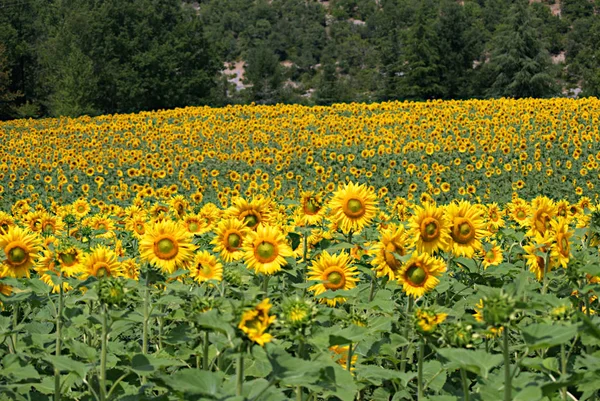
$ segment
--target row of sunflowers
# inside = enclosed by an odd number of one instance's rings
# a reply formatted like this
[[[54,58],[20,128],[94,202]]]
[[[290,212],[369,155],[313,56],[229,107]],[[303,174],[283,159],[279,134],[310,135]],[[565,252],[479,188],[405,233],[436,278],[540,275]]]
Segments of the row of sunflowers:
[[[265,196],[228,198],[228,207],[179,195],[153,202],[141,193],[129,204],[92,202],[84,196],[66,203],[21,199],[0,215],[0,246],[3,250],[0,271],[0,399],[147,400],[205,399],[222,400],[380,400],[471,399],[491,400],[594,399],[600,387],[598,308],[600,206],[587,196],[571,201],[538,196],[528,201],[515,194],[504,204],[456,200],[442,205],[428,193],[414,201],[399,197],[391,201],[371,186],[351,182],[337,185],[331,193],[310,189],[282,202]]]

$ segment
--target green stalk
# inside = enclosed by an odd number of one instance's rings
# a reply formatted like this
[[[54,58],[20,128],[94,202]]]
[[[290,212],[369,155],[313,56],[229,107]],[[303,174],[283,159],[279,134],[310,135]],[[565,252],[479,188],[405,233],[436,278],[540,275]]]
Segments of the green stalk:
[[[548,275],[548,273],[549,253],[547,253],[544,258],[544,269],[543,286],[541,292],[542,295],[546,294],[548,282],[547,273]]]
[[[422,339],[419,347],[418,360],[417,385],[418,383],[418,400],[421,401],[424,399],[423,380],[423,368],[424,360],[423,362],[424,357],[425,339]]]
[[[368,302],[370,302],[373,300],[375,292],[376,282],[376,277],[374,273],[371,278],[370,292],[369,295]]]
[[[301,336],[302,336],[299,340],[298,344],[297,357],[303,359],[304,347],[304,343],[303,339],[304,333],[304,329],[302,329]],[[301,385],[300,387],[300,385],[296,387],[296,401],[302,401],[303,390]]]
[[[243,344],[240,348],[240,352],[236,366],[236,396],[240,396],[242,395],[244,376],[244,365],[243,367],[244,359],[244,349]]]
[[[55,356],[61,356],[62,340],[62,324],[63,302],[63,292],[62,281],[59,287],[59,298],[58,309],[56,317],[56,339]],[[61,370],[55,367],[54,372],[54,401],[61,401],[60,371]]]
[[[100,373],[100,401],[106,400],[106,373],[107,351],[108,329],[108,313],[106,304],[102,304],[102,325],[101,348]]]
[[[13,315],[12,328],[13,332],[11,335],[11,339],[13,347],[13,353],[17,354],[17,329],[18,323],[19,305],[16,301],[13,305]]]
[[[349,345],[347,360],[346,365],[347,371],[351,373],[352,362],[353,352],[353,344],[352,341]]]
[[[304,233],[303,244],[303,260],[306,264],[307,262],[307,257],[308,251],[307,247],[308,233],[306,232]]]
[[[163,330],[164,321],[162,316],[164,312],[164,305],[159,305],[159,315],[161,315],[157,317],[158,331],[158,350],[162,350],[163,346],[162,342]]]
[[[511,382],[512,376],[510,370],[509,340],[508,326],[505,326],[503,336],[503,348],[505,376],[504,401],[512,401],[512,386]]]
[[[565,380],[567,372],[567,359],[565,349],[565,345],[561,343],[561,375],[563,380]],[[561,389],[562,397],[563,401],[567,401],[567,388],[565,385],[565,387]]]
[[[470,397],[469,392],[469,388],[466,371],[462,368],[460,370],[461,374],[461,378],[463,387],[464,401],[469,401]]]
[[[409,331],[410,319],[409,317],[412,311],[413,303],[413,298],[409,296],[406,308],[405,320],[405,324],[403,333],[404,337],[408,340]],[[406,370],[408,350],[409,345],[403,347],[401,358],[401,372],[405,372]]]
[[[205,330],[204,336],[203,353],[203,370],[207,371],[208,369],[209,360],[208,356],[209,350],[209,331]]]
[[[265,295],[264,296],[266,299],[268,296],[268,284],[270,277],[270,276],[265,274],[263,277],[262,289]]]
[[[148,354],[148,332],[149,310],[149,303],[150,299],[149,288],[149,280],[150,272],[149,266],[146,275],[144,294],[143,315],[144,315],[143,326],[143,337],[142,354]]]

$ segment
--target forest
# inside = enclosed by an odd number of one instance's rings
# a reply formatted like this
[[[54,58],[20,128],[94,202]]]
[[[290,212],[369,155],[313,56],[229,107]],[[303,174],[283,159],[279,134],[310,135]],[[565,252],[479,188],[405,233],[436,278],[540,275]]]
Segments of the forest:
[[[411,100],[598,96],[600,92],[600,14],[600,5],[590,0],[533,1],[519,0],[225,0],[4,0],[0,2],[0,119],[96,115],[203,105],[299,103],[306,105],[329,105],[335,103]],[[241,70],[237,78],[232,75],[234,66]]]

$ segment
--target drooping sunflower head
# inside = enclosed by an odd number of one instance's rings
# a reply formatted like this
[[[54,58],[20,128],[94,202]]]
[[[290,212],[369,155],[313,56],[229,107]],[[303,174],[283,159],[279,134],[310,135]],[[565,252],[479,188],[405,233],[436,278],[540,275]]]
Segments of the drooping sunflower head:
[[[333,217],[337,222],[339,227],[344,233],[357,232],[361,231],[364,227],[371,223],[377,214],[377,195],[364,184],[360,184],[348,183],[342,188],[335,192],[329,204]]]
[[[345,253],[331,255],[327,251],[323,251],[313,263],[308,273],[307,281],[316,281],[317,283],[307,289],[312,292],[317,296],[328,290],[334,291],[351,289],[355,287],[358,280],[357,276],[359,273],[356,267],[352,264],[351,257]],[[336,297],[331,299],[321,298],[320,303],[326,303],[330,306],[335,306],[336,304],[345,302],[345,298],[341,297]]]
[[[481,239],[490,234],[485,228],[485,223],[482,215],[482,211],[473,205],[466,201],[461,201],[458,203],[453,203],[447,206],[447,217],[451,223],[451,245],[453,253],[457,256],[473,257],[474,253],[482,249]]]
[[[434,289],[439,283],[439,278],[446,270],[446,265],[444,261],[438,257],[432,256],[426,253],[420,253],[414,252],[410,260],[402,267],[397,276],[398,281],[403,287],[404,292],[408,295],[417,298]]]
[[[189,207],[189,202],[187,201],[183,195],[177,195],[175,196],[169,200],[169,205],[173,211],[176,216],[182,217],[187,211]]]
[[[566,268],[571,256],[570,247],[570,239],[573,235],[573,231],[569,230],[569,225],[568,218],[562,218],[554,219],[550,222],[552,235],[553,235],[553,242],[551,246],[551,257],[564,268]]]
[[[242,198],[236,198],[233,202],[232,206],[226,210],[225,214],[229,217],[236,218],[244,223],[250,230],[256,230],[259,226],[268,224],[270,220],[270,200],[267,198],[257,198],[249,202]]]
[[[252,341],[262,346],[273,339],[272,335],[266,332],[276,319],[276,316],[269,316],[269,313],[271,306],[269,298],[266,298],[252,309],[245,311],[242,315],[238,328]]]
[[[523,246],[525,253],[524,258],[530,271],[535,274],[538,281],[542,280],[545,274],[551,271],[555,266],[553,259],[548,257],[547,253],[549,252],[552,241],[552,238],[549,231],[544,237],[538,233],[531,244]]]
[[[216,237],[210,242],[215,246],[213,251],[220,253],[220,257],[224,262],[229,262],[241,259],[244,253],[243,247],[245,239],[250,231],[250,229],[241,221],[235,218],[231,218],[219,222],[215,231]]]
[[[4,256],[0,270],[0,275],[8,277],[30,277],[30,270],[34,265],[42,249],[41,239],[34,233],[24,230],[17,226],[9,227],[7,234],[0,235],[0,247],[4,252]]]
[[[116,253],[112,250],[101,245],[92,248],[90,253],[86,254],[83,259],[82,263],[84,270],[81,277],[85,279],[90,276],[94,276],[98,278],[107,277],[119,277],[124,276],[122,264],[119,261]]]
[[[401,266],[401,262],[396,255],[404,256],[407,252],[410,245],[408,240],[409,234],[405,231],[403,226],[397,226],[393,224],[381,233],[380,240],[371,248],[371,253],[375,256],[373,262],[377,277],[388,276],[390,280],[394,280],[397,273]]]
[[[223,267],[221,263],[219,263],[215,257],[207,251],[203,250],[196,254],[188,269],[190,271],[190,275],[196,282],[201,283],[210,280],[221,281],[223,277]]]
[[[254,270],[258,273],[270,275],[280,270],[283,265],[286,264],[285,258],[293,256],[293,252],[281,230],[277,227],[263,225],[258,227],[256,231],[249,232],[243,246],[244,253],[243,257],[247,267]]]
[[[192,243],[192,236],[185,229],[175,222],[168,220],[151,223],[146,227],[146,232],[140,241],[139,246],[140,255],[143,260],[155,265],[165,273],[170,274],[174,272],[179,268],[186,268],[188,264],[193,258],[193,253],[196,247]]]
[[[535,238],[536,234],[545,235],[546,231],[550,229],[550,222],[556,214],[556,205],[552,200],[544,196],[540,196],[532,200],[531,208],[532,214],[530,218],[529,216],[528,222],[530,229],[527,233],[528,236]]]
[[[5,212],[0,211],[0,235],[6,234],[8,232],[9,228],[15,225],[14,218],[9,214]]]
[[[433,204],[426,204],[422,207],[415,205],[413,217],[409,220],[410,236],[413,240],[418,252],[433,254],[439,250],[447,250],[450,240],[450,227],[449,223],[444,216],[444,209]]]

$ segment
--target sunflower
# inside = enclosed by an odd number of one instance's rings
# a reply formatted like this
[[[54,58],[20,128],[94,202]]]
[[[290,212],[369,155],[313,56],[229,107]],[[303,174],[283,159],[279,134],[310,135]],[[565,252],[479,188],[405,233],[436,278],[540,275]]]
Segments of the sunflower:
[[[398,282],[403,285],[403,289],[406,294],[415,298],[420,297],[434,289],[439,283],[438,277],[446,271],[446,263],[441,259],[426,253],[420,253],[414,252],[410,260],[402,266],[397,275]]]
[[[5,234],[7,233],[9,228],[15,225],[14,219],[12,216],[5,212],[0,211],[0,235]]]
[[[219,263],[215,257],[207,251],[200,251],[195,256],[188,269],[190,271],[190,275],[196,282],[201,283],[210,280],[221,281],[223,276],[223,268],[221,263]]]
[[[520,227],[528,227],[528,217],[530,213],[530,208],[526,201],[525,203],[522,199],[518,199],[513,202],[508,204],[510,216]]]
[[[263,198],[255,199],[250,202],[242,198],[238,198],[233,201],[233,205],[225,211],[226,216],[236,218],[239,220],[244,222],[246,226],[252,230],[256,230],[261,225],[265,225],[270,221],[269,210],[269,204],[270,202],[268,198]]]
[[[438,325],[445,321],[448,315],[445,313],[436,313],[434,310],[425,308],[419,308],[415,310],[415,318],[417,329],[423,333],[428,334],[433,333],[436,329]]]
[[[550,227],[550,221],[557,213],[555,202],[544,196],[540,196],[532,200],[531,207],[532,214],[528,219],[528,223],[530,230],[526,233],[530,237],[535,237],[537,233],[543,236]]]
[[[41,232],[41,221],[44,214],[44,210],[36,210],[36,211],[28,213],[24,216],[23,220],[25,224],[29,230],[36,233]]]
[[[408,235],[403,226],[390,225],[387,229],[382,232],[379,242],[375,244],[370,252],[376,256],[371,264],[375,267],[377,277],[388,276],[390,280],[394,280],[396,274],[401,266],[401,263],[394,254],[404,256],[408,247]]]
[[[485,270],[486,269],[491,266],[495,266],[500,264],[503,260],[502,249],[496,243],[496,241],[492,241],[490,249],[486,251],[482,250],[480,253],[483,255],[483,259],[482,264]]]
[[[73,214],[79,218],[83,218],[84,217],[90,212],[91,208],[89,204],[86,199],[82,198],[76,200],[72,205]]]
[[[450,241],[450,226],[448,222],[444,217],[444,209],[433,204],[427,204],[422,207],[415,205],[413,217],[410,218],[409,223],[410,230],[409,233],[410,237],[414,239],[415,245],[418,252],[432,254],[439,250],[446,250]]]
[[[538,281],[542,281],[545,274],[551,271],[554,266],[553,259],[551,258],[546,258],[545,255],[549,250],[552,239],[548,233],[546,236],[536,235],[533,243],[522,247],[526,253],[524,257],[528,266],[530,271],[535,274]],[[548,261],[548,265],[546,265],[546,261]]]
[[[570,258],[570,239],[574,232],[570,231],[567,218],[560,218],[558,219],[553,219],[550,223],[553,234],[553,242],[551,246],[551,257],[564,268],[566,268]]]
[[[9,227],[8,233],[0,235],[0,246],[3,250],[5,255],[5,259],[1,261],[0,270],[0,275],[5,276],[18,278],[19,277],[30,277],[30,270],[34,265],[42,249],[41,245],[41,241],[37,235],[17,226]]]
[[[223,212],[214,204],[209,202],[203,205],[199,213],[198,214],[205,220],[206,224],[202,231],[202,233],[210,231],[215,223],[220,219]]]
[[[140,241],[139,246],[140,255],[143,260],[155,265],[164,272],[169,274],[174,272],[179,268],[186,268],[188,264],[193,258],[193,253],[196,247],[191,243],[192,235],[188,233],[185,229],[175,222],[168,220],[155,222],[146,227],[146,232]]]
[[[226,262],[230,262],[241,259],[243,256],[244,252],[242,248],[244,241],[250,230],[243,222],[234,218],[231,218],[220,222],[215,230],[216,236],[211,242],[214,246],[214,252],[219,252],[222,260]]]
[[[319,256],[317,260],[313,261],[312,265],[308,273],[307,281],[317,281],[318,283],[308,288],[316,297],[328,290],[334,291],[341,290],[348,290],[355,287],[358,280],[357,276],[359,273],[356,267],[351,264],[351,259],[349,255],[343,252],[336,255],[330,255],[327,251],[323,251]],[[339,303],[343,303],[347,299],[340,297],[336,297],[332,299],[321,298],[320,303],[326,303],[332,307]]]
[[[191,234],[202,234],[207,227],[206,220],[198,214],[186,214],[182,220],[182,224],[187,230]]]
[[[113,221],[109,215],[96,215],[84,220],[83,225],[91,228],[98,231],[96,237],[103,238],[110,238],[114,236],[115,225]]]
[[[183,195],[177,195],[175,196],[169,200],[169,205],[171,208],[175,213],[175,214],[181,218],[186,212],[189,207],[189,203],[185,198]]]
[[[502,218],[502,212],[499,207],[497,203],[493,203],[488,205],[485,209],[487,221],[487,226],[490,232],[497,232],[501,228],[505,226],[505,222]]]
[[[70,259],[71,254],[62,253],[62,259],[60,254],[56,255],[52,251],[44,250],[39,258],[35,268],[36,272],[40,275],[40,279],[48,285],[52,287],[52,292],[57,294],[60,290],[60,285],[54,283],[52,277],[48,272],[52,271],[57,275],[68,278],[73,277],[84,272],[83,265],[75,261]],[[73,287],[68,283],[63,280],[62,287],[64,292],[69,291]],[[67,259],[69,264],[63,264],[63,259]],[[56,264],[57,258],[59,262],[58,267]]]
[[[323,218],[325,210],[324,203],[321,195],[316,193],[313,191],[304,191],[300,197],[300,206],[298,209],[298,215],[297,224],[302,226],[319,225]]]
[[[84,280],[90,276],[94,276],[98,278],[107,277],[117,277],[124,276],[123,266],[118,260],[116,253],[110,249],[101,245],[96,246],[98,247],[92,248],[91,253],[86,254],[82,259],[83,270],[81,278]]]
[[[276,316],[269,316],[269,311],[272,306],[268,297],[259,304],[255,306],[255,308],[245,311],[242,315],[238,328],[243,331],[250,340],[262,346],[273,339],[272,335],[266,332],[270,325],[276,320]]]
[[[131,232],[138,240],[142,238],[146,231],[146,223],[147,225],[146,219],[143,215],[135,214],[133,216],[126,218],[125,223],[125,229]]]
[[[65,229],[65,225],[62,220],[59,216],[52,215],[48,213],[43,213],[40,218],[41,233],[44,235],[56,235],[61,233]]]
[[[474,308],[475,312],[473,316],[477,322],[484,322],[483,314],[484,306],[484,302],[481,298]],[[499,337],[502,333],[504,328],[503,326],[497,327],[492,326],[488,326],[486,334],[485,334],[487,338],[492,338]]]
[[[337,363],[342,366],[343,370],[347,370],[348,357],[349,353],[349,345],[344,346],[334,345],[329,348],[330,351],[334,353],[332,356]],[[358,357],[356,354],[353,354],[351,361],[351,368],[350,366],[351,371],[355,371],[354,365],[356,364]]]
[[[481,239],[485,236],[489,234],[485,229],[485,224],[483,219],[481,210],[466,201],[461,201],[458,203],[452,203],[446,207],[447,217],[451,223],[451,236],[452,240],[451,245],[453,252],[456,256],[464,256],[469,258],[473,257],[474,253],[482,249]]]
[[[377,197],[374,191],[368,188],[363,184],[358,185],[351,182],[335,193],[329,204],[333,218],[344,233],[355,232],[359,232],[366,226],[370,224],[377,213]]]
[[[259,225],[256,231],[249,232],[242,248],[244,252],[243,258],[248,268],[256,270],[254,272],[270,275],[280,270],[282,265],[286,264],[285,257],[293,256],[293,252],[290,246],[286,242],[285,236],[278,227]],[[229,236],[228,241],[233,237]]]
[[[124,276],[130,279],[137,281],[139,280],[139,275],[140,271],[139,266],[135,259],[126,259],[121,262],[121,266],[123,271]]]

